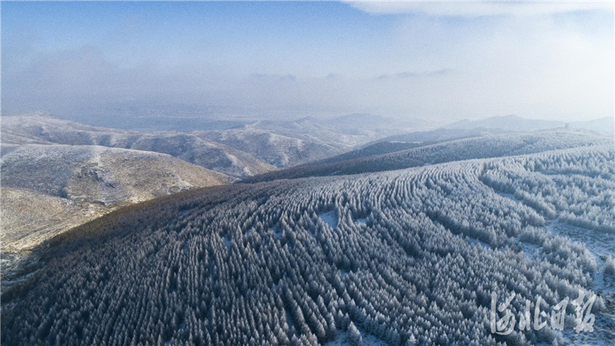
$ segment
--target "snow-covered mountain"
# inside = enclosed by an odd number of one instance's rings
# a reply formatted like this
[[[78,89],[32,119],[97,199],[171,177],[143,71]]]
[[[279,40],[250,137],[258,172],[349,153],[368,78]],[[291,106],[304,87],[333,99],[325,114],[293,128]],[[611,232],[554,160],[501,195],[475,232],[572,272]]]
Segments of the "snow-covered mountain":
[[[505,116],[498,116],[474,121],[464,120],[444,126],[440,129],[459,130],[474,130],[491,131],[498,130],[504,132],[526,132],[550,129],[563,128],[569,128],[584,129],[603,133],[612,136],[614,131],[614,117],[608,117],[592,120],[571,122],[539,120],[523,118],[515,115],[509,115]]]
[[[280,168],[290,167],[333,156],[352,150],[356,146],[393,134],[403,132],[405,128],[400,128],[392,119],[364,114],[362,115],[350,115],[326,119],[306,118],[289,121],[258,121],[226,129],[199,130],[184,132],[143,132],[91,126],[46,116],[11,116],[2,118],[2,142],[9,144],[45,144],[96,145],[158,152],[168,154],[189,162],[239,178],[263,173]]]
[[[191,163],[235,177],[247,176],[274,170],[275,167],[264,162],[247,153],[217,142],[210,141],[190,133],[170,132],[155,132],[151,133],[90,126],[70,121],[44,116],[11,116],[2,118],[2,142],[8,144],[24,144],[29,143],[48,144],[83,145],[93,145],[156,152],[170,155]]]
[[[336,157],[304,165],[245,178],[243,182],[252,182],[315,176],[320,176],[354,174],[407,168],[446,162],[483,158],[508,156],[541,152],[549,150],[613,144],[612,137],[585,130],[561,129],[523,133],[491,135],[439,142],[434,144],[428,143],[394,143],[384,142]]]
[[[221,173],[205,169],[165,154],[134,150],[92,146],[46,145],[33,144],[17,146],[4,144],[0,164],[2,172],[1,183],[3,187],[24,188],[74,200],[111,205],[128,200],[135,202],[191,188],[225,184],[230,182],[230,178]]]
[[[606,134],[613,137],[615,133],[615,117],[606,117],[598,119],[586,121],[573,122],[568,124],[568,127],[573,128],[585,129]]]
[[[527,119],[514,115],[508,115],[506,116],[499,116],[478,120],[463,120],[441,127],[444,129],[461,129],[465,130],[474,129],[485,129],[490,130],[495,129],[512,132],[523,132],[558,128],[566,126],[564,122]]]
[[[613,259],[615,169],[613,148],[609,145],[572,148],[511,157],[471,160],[360,175],[281,180],[258,184],[235,184],[180,200],[167,200],[133,212],[111,214],[103,220],[76,229],[50,241],[44,257],[31,266],[29,279],[3,294],[2,343],[13,345],[60,344],[69,346],[96,343],[108,345],[140,344],[251,345],[362,345],[471,345],[608,344],[612,337],[615,281]],[[514,317],[526,312],[525,302],[541,297],[546,312],[565,298],[576,299],[582,292],[588,299],[596,292],[591,312],[594,332],[577,334],[572,331],[574,318],[567,318],[564,333],[548,327],[499,336],[491,332],[489,325],[493,293],[498,303],[515,296],[507,308]],[[509,152],[523,153],[549,142],[524,140],[505,142],[501,137],[490,137],[481,147],[520,144]],[[583,241],[592,237],[603,240],[598,249]],[[471,157],[472,143],[459,142],[457,148],[466,147]]]
[[[403,132],[407,128],[397,120],[390,118],[368,114],[351,114],[342,116],[321,119],[312,117],[306,117],[290,121],[259,121],[232,129],[195,132],[199,137],[222,143],[236,149],[244,151],[279,168],[285,168],[320,160],[353,150],[356,147],[383,137]]]

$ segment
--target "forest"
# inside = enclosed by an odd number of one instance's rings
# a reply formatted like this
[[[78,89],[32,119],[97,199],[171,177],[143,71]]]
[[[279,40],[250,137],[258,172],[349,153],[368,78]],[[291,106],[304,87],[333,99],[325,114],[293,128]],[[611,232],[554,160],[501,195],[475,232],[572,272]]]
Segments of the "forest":
[[[175,202],[156,205],[89,226],[89,236],[70,234],[50,244],[50,254],[40,260],[45,264],[22,286],[3,296],[2,345],[324,345],[337,342],[359,345],[377,342],[388,345],[506,345],[562,344],[579,342],[572,331],[574,311],[570,304],[564,332],[548,328],[513,332],[507,336],[490,333],[491,293],[503,298],[515,294],[509,309],[516,315],[525,310],[525,301],[541,296],[549,307],[566,298],[576,299],[580,292],[597,295],[592,311],[596,318],[591,341],[609,343],[615,329],[614,312],[615,262],[612,257],[601,258],[582,243],[549,231],[554,222],[596,233],[615,234],[615,152],[612,145],[595,145],[526,155],[455,162],[351,176],[315,177],[222,187]]]

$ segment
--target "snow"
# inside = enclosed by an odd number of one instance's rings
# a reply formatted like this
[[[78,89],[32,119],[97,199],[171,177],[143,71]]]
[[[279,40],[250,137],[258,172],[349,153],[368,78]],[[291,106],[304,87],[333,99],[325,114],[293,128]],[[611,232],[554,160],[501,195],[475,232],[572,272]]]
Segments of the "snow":
[[[280,225],[275,225],[273,229],[272,229],[275,238],[280,239],[282,236],[282,231],[279,226]]]
[[[333,229],[337,228],[338,220],[335,211],[331,211],[319,214],[320,219],[328,225]]]
[[[348,333],[338,329],[336,339],[331,341],[324,344],[324,346],[348,346],[352,345],[349,339]],[[388,344],[374,336],[370,334],[365,334],[361,328],[357,328],[361,331],[361,333],[363,340],[363,346],[389,346]]]
[[[606,256],[615,254],[615,234],[609,232],[605,232],[597,230],[593,230],[573,225],[557,220],[555,220],[545,227],[547,230],[556,235],[564,236],[572,240],[583,243],[592,254],[598,266],[593,278],[594,285],[593,289],[597,292],[605,292],[615,293],[615,281],[611,278],[604,278],[604,272],[606,265]]]
[[[539,254],[541,250],[541,248],[537,245],[521,241],[518,243],[522,246],[525,256],[529,258],[530,259],[535,259]]]
[[[363,224],[364,226],[367,222],[367,217],[366,217],[359,219],[355,220],[355,223],[359,224]]]
[[[491,247],[489,244],[475,238],[469,237],[468,238],[469,242],[473,244],[482,246],[483,248],[488,249]]]

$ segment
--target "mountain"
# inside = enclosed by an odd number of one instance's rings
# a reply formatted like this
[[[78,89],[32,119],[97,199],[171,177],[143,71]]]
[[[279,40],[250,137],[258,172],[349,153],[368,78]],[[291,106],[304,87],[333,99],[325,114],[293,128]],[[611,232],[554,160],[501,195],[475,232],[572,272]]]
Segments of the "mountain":
[[[33,247],[48,237],[76,226],[121,206],[139,202],[189,189],[227,184],[231,181],[230,177],[180,160],[168,155],[151,152],[92,146],[43,145],[39,144],[13,145],[3,144],[0,161],[2,194],[1,221],[3,250],[10,248],[17,250]]]
[[[416,167],[454,161],[517,155],[534,153],[557,149],[562,149],[576,147],[613,144],[612,138],[592,132],[581,130],[569,130],[564,129],[528,133],[493,135],[455,140],[423,145],[410,144],[413,148],[388,153],[386,148],[380,151],[373,150],[374,155],[367,156],[363,155],[360,148],[353,156],[351,153],[318,162],[245,178],[243,182],[249,183],[279,179],[292,179],[304,177],[355,174]],[[391,150],[404,149],[407,144],[393,145]]]
[[[472,129],[495,130],[500,130],[510,132],[524,132],[551,129],[566,127],[567,128],[584,129],[602,133],[612,136],[615,129],[614,117],[608,117],[585,121],[579,121],[567,123],[560,121],[551,121],[527,119],[513,115],[507,116],[493,117],[474,121],[464,120],[442,127],[444,129],[472,130]]]
[[[438,128],[438,129],[426,131],[418,131],[385,137],[362,146],[364,148],[379,143],[409,143],[430,144],[458,139],[483,136],[488,135],[493,135],[511,133],[511,131],[496,129],[475,128],[471,129],[456,129]]]
[[[30,143],[41,144],[92,145],[157,152],[170,155],[191,163],[235,177],[247,176],[274,170],[275,167],[246,153],[223,144],[210,141],[190,133],[168,132],[158,132],[148,133],[107,128],[96,127],[50,117],[44,116],[9,116],[2,118],[2,142],[6,144],[26,144]]]
[[[444,129],[459,129],[463,130],[478,129],[486,129],[491,130],[496,129],[511,132],[524,132],[540,130],[544,130],[558,128],[566,126],[564,122],[527,119],[514,115],[509,115],[505,116],[498,116],[474,121],[464,120],[448,125],[441,127]]]
[[[614,150],[608,145],[548,151],[530,155],[443,163],[408,169],[349,176],[280,180],[258,184],[236,184],[192,195],[181,200],[166,199],[129,212],[118,211],[46,242],[24,280],[2,294],[2,345],[124,345],[132,343],[146,345],[325,345],[350,343],[354,345],[473,345],[608,344],[612,338],[615,277],[610,274],[615,214],[612,202],[615,185]],[[514,296],[507,309],[514,316],[522,316],[527,302],[542,297],[545,312],[565,298],[575,299],[582,293],[588,299],[596,293],[591,311],[595,318],[592,333],[575,334],[567,317],[567,333],[548,328],[497,335],[490,331],[491,306]],[[526,143],[525,138],[507,144],[527,143],[508,152],[529,152],[534,145],[548,145],[548,141]],[[493,137],[481,147],[499,146],[503,138]],[[595,238],[603,241],[594,243],[580,241]]]
[[[593,120],[577,122],[568,123],[568,127],[573,128],[585,129],[606,134],[613,137],[615,132],[615,117],[606,117],[602,118]]]
[[[407,128],[397,120],[390,118],[368,114],[351,114],[337,117],[323,118],[306,117],[290,121],[259,121],[239,127],[231,129],[195,132],[199,137],[224,144],[247,153],[279,168],[285,168],[320,160],[350,151],[356,147],[385,136],[402,132]]]
[[[376,140],[382,137],[400,133],[407,129],[395,119],[366,114],[353,114],[344,116],[321,119],[308,117],[290,121],[257,121],[246,123],[238,123],[229,128],[222,127],[217,129],[176,132],[163,131],[157,132],[142,132],[91,126],[46,116],[10,116],[2,118],[2,142],[9,144],[45,144],[96,145],[158,152],[168,154],[189,162],[239,178],[263,173],[280,168],[290,167],[334,156],[350,151],[357,146]]]
[[[201,131],[194,134],[200,138],[216,142],[250,154],[269,164],[279,168],[288,167],[336,155],[344,151],[350,150],[351,146],[340,145],[336,143],[327,143],[310,136],[299,134],[276,125],[266,125],[258,123],[234,129],[207,131]]]

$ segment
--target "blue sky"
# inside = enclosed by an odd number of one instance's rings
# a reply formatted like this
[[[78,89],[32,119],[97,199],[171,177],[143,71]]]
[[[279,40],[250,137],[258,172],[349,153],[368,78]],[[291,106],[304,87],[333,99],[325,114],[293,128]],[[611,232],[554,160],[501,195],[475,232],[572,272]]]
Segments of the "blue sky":
[[[472,5],[413,3],[263,2],[2,2],[2,112],[50,112],[74,119],[115,113],[136,116],[178,116],[186,106],[193,110],[189,115],[217,118],[244,117],[293,118],[307,115],[322,116],[361,112],[418,119],[430,119],[444,123],[460,119],[515,114],[531,118],[577,120],[613,115],[613,5],[571,4],[519,4],[512,6],[479,3]]]

